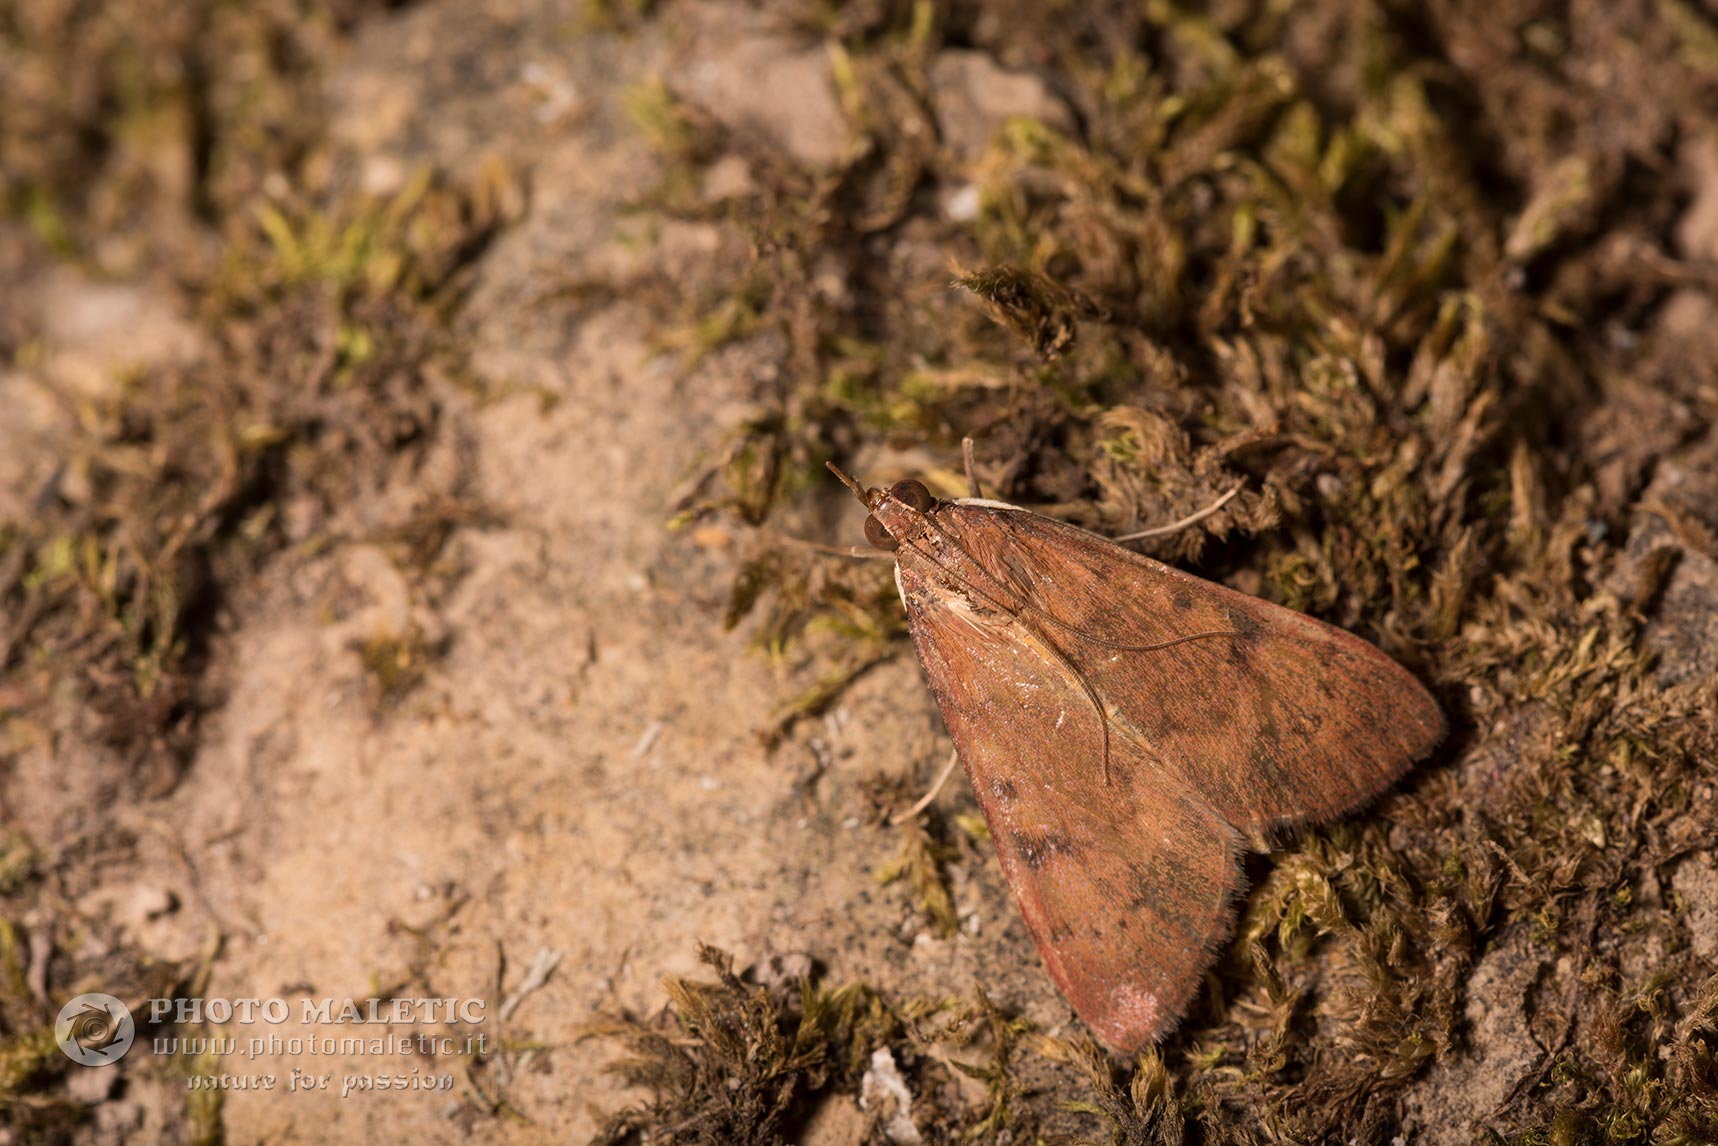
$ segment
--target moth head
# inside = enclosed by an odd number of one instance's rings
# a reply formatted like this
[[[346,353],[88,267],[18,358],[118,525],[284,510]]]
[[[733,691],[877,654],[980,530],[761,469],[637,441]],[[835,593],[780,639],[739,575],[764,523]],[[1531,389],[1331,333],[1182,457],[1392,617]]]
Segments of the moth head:
[[[897,482],[887,489],[862,486],[832,462],[827,465],[871,511],[864,525],[866,540],[875,548],[892,551],[904,540],[914,536],[923,529],[923,516],[935,508],[939,501],[922,482],[910,479]]]

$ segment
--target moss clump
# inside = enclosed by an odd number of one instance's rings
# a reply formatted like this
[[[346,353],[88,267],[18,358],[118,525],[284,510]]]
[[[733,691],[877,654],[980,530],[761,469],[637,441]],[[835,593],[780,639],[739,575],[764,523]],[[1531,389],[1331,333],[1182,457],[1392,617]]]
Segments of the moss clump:
[[[650,1100],[607,1116],[597,1142],[758,1143],[797,1142],[822,1105],[840,1095],[856,1098],[867,1117],[867,1139],[906,1132],[895,1116],[905,1117],[924,1141],[1035,1141],[1055,1121],[1038,1108],[1055,1090],[1044,1085],[1048,1073],[1063,1070],[1066,1060],[1024,1020],[995,1006],[981,989],[970,1000],[893,998],[861,983],[827,987],[809,973],[764,976],[762,984],[735,974],[728,955],[703,945],[699,957],[717,973],[715,983],[668,979],[669,1007],[652,1021],[625,1017],[591,1026],[584,1033],[623,1053],[608,1068],[628,1083],[649,1090]],[[880,1098],[879,1073],[904,1082],[911,1097],[911,1112]],[[962,1100],[957,1074],[982,1084],[983,1101],[972,1107]]]
[[[958,930],[959,921],[943,867],[959,855],[958,850],[936,840],[919,817],[914,816],[900,825],[902,843],[897,857],[876,871],[876,881],[884,885],[904,880],[910,890],[915,905],[940,936],[950,937]]]
[[[1187,1110],[1178,1099],[1162,1056],[1154,1051],[1144,1052],[1130,1078],[1121,1078],[1106,1052],[1089,1036],[1067,1039],[1039,1039],[1038,1049],[1047,1056],[1074,1068],[1090,1095],[1064,1100],[1065,1109],[1093,1117],[1106,1125],[1112,1146],[1180,1146],[1187,1138]]]
[[[596,1141],[613,1144],[635,1140],[648,1127],[651,1140],[679,1143],[780,1143],[793,1140],[820,1095],[838,1087],[854,1093],[871,1051],[899,1032],[901,1020],[873,990],[857,985],[822,990],[803,978],[770,988],[741,981],[726,954],[702,945],[699,958],[717,973],[716,983],[667,980],[670,1010],[657,1022],[625,1020],[599,1025],[586,1033],[619,1042],[626,1054],[608,1068],[629,1084],[651,1091],[647,1104],[609,1116]]]
[[[961,276],[955,282],[985,302],[992,317],[1026,342],[1038,357],[1048,360],[1060,357],[1072,347],[1076,337],[1076,320],[1102,318],[1103,312],[1089,300],[1038,273],[1007,265],[1001,265]]]
[[[197,717],[211,699],[201,681],[216,617],[230,592],[261,559],[289,544],[316,544],[352,499],[410,470],[436,437],[443,395],[432,381],[451,365],[437,315],[465,262],[500,219],[475,213],[476,198],[425,178],[390,200],[295,214],[263,207],[230,247],[209,295],[208,353],[187,364],[150,370],[92,409],[64,447],[66,461],[29,520],[10,523],[0,575],[0,598],[12,620],[0,638],[0,666],[74,675],[101,723],[102,734],[147,773],[146,789],[170,785],[194,741]],[[451,489],[427,492],[415,521],[416,556],[427,569],[449,533],[427,525],[467,517]]]

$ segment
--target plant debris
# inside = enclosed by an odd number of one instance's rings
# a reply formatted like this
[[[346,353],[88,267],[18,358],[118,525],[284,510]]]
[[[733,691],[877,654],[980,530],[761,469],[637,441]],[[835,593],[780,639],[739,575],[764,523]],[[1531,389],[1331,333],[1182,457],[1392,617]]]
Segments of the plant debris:
[[[762,1146],[794,1140],[817,1094],[836,1085],[856,1093],[872,1051],[900,1029],[900,1022],[876,993],[860,985],[823,990],[804,980],[785,982],[775,990],[741,981],[725,953],[702,945],[699,958],[717,973],[716,984],[669,979],[670,1013],[654,1023],[623,1019],[591,1028],[585,1035],[618,1040],[626,1055],[608,1067],[630,1084],[650,1089],[649,1103],[610,1115],[597,1141],[618,1146],[649,1127],[652,1140],[685,1143],[754,1142]]]

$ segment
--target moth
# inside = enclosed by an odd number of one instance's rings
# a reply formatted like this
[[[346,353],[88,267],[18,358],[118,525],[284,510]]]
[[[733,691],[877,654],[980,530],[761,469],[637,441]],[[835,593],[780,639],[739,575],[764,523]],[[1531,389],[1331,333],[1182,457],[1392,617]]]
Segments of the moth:
[[[867,489],[832,463],[829,467],[869,509],[864,535],[873,547],[891,552],[917,655],[986,820],[1006,879],[1049,975],[1083,1021],[1110,1047],[1127,1053],[1161,1038],[1177,1024],[1232,924],[1244,848],[1265,851],[1284,829],[1331,819],[1372,801],[1441,740],[1447,729],[1438,705],[1414,676],[1373,645],[1327,623],[1179,571],[1086,531],[1003,502],[978,497],[939,500],[918,480]]]

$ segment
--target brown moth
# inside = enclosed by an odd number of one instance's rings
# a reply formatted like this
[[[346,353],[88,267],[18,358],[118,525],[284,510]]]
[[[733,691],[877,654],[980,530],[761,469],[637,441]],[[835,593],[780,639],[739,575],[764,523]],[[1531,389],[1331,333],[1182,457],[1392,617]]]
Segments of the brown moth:
[[[830,467],[869,508],[865,536],[874,547],[891,551],[917,654],[991,831],[1000,865],[1050,976],[1081,1018],[1111,1047],[1126,1052],[1163,1037],[1178,1022],[1232,923],[1243,846],[1267,851],[1277,830],[1332,818],[1368,803],[1434,747],[1446,731],[1440,708],[1414,677],[1377,648],[1332,625],[1179,571],[1073,526],[1000,502],[975,497],[939,501],[917,480],[867,490],[831,463]]]

